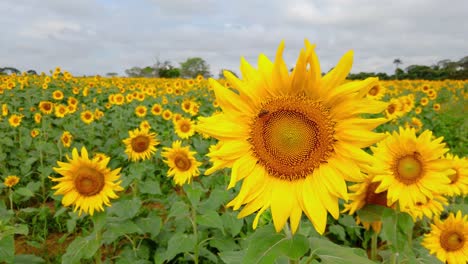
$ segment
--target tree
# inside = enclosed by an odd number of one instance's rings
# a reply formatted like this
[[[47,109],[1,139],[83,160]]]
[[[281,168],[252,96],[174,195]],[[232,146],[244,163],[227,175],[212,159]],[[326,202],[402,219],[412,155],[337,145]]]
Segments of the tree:
[[[180,77],[180,69],[173,66],[170,61],[165,60],[167,61],[162,62],[158,59],[154,67],[155,68],[158,75],[158,77],[165,78],[176,78]]]
[[[403,64],[402,60],[398,58],[396,58],[395,60],[394,58],[393,65],[394,63],[396,67],[395,72],[396,79],[398,79],[398,74],[396,73],[398,73],[397,69],[399,69],[399,65]]]
[[[141,75],[142,69],[139,67],[133,67],[130,69],[125,70],[125,73],[130,77],[140,77]]]
[[[116,76],[119,74],[115,72],[109,72],[105,74],[107,75],[105,76],[112,77]]]
[[[206,62],[206,61],[201,58],[197,57],[192,57],[194,58],[189,58],[184,62],[180,63],[181,67],[181,68],[180,72],[182,77],[187,78],[194,78],[199,75],[201,75],[205,77],[210,77],[211,75],[209,70],[209,66]]]

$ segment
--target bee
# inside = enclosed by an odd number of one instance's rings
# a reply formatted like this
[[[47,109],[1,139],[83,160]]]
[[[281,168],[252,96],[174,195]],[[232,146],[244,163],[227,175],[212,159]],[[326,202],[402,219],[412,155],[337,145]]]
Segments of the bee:
[[[269,111],[267,110],[262,109],[258,114],[257,116],[258,118],[262,118],[269,114]]]

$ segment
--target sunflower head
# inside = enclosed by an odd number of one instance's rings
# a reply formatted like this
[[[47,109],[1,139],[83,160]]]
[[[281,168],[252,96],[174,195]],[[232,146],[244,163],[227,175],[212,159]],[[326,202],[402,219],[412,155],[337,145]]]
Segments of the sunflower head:
[[[180,138],[185,139],[186,139],[194,135],[195,132],[194,127],[194,122],[189,119],[181,118],[181,119],[175,122],[174,121],[175,131],[176,133]]]
[[[422,245],[429,250],[431,254],[435,254],[438,259],[445,263],[468,263],[468,255],[465,253],[468,252],[468,215],[463,215],[459,210],[454,216],[453,212],[449,214],[448,218],[442,221],[437,216],[434,220],[434,224],[431,224],[431,233],[426,234],[422,242]]]
[[[126,145],[125,152],[128,156],[130,160],[134,161],[143,160],[149,159],[156,151],[156,146],[160,143],[156,138],[156,133],[150,133],[148,129],[142,128],[138,128],[132,131],[129,131],[129,137],[122,142]]]
[[[18,176],[14,175],[11,175],[7,176],[4,180],[4,185],[10,188],[14,187],[19,182],[20,178]]]
[[[169,165],[168,177],[173,177],[176,184],[181,185],[191,181],[193,177],[199,176],[199,171],[198,167],[202,164],[196,160],[194,156],[195,152],[190,152],[189,146],[183,147],[181,145],[181,141],[174,141],[171,148],[165,147],[161,155],[165,158],[164,162]]]
[[[378,143],[376,147],[371,147],[375,158],[373,166],[375,175],[374,180],[380,182],[377,192],[388,191],[387,199],[389,203],[399,202],[400,208],[413,207],[417,202],[424,203],[429,199],[433,199],[433,193],[443,193],[446,189],[449,182],[448,176],[454,171],[450,167],[450,163],[440,157],[448,150],[442,142],[443,138],[432,139],[432,132],[427,130],[417,137],[414,129],[404,129],[400,127],[399,132],[395,132],[383,141]]]
[[[123,190],[119,174],[120,168],[111,171],[107,166],[109,162],[109,158],[99,161],[96,159],[89,159],[87,150],[83,147],[80,155],[75,147],[72,152],[72,159],[67,156],[68,162],[62,162],[58,161],[58,167],[52,168],[62,177],[50,179],[58,184],[51,188],[56,190],[55,195],[63,195],[62,204],[66,206],[74,205],[74,211],[79,210],[79,215],[83,212],[93,215],[94,211],[104,211],[103,205],[110,206],[110,199],[118,198],[116,192]]]
[[[224,72],[229,88],[210,78],[210,84],[216,96],[216,101],[224,112],[200,119],[195,130],[219,140],[219,148],[210,150],[210,159],[215,162],[213,168],[206,171],[211,173],[216,169],[232,167],[229,187],[234,187],[237,181],[242,181],[242,186],[238,196],[228,204],[236,210],[245,205],[239,216],[241,217],[258,212],[253,225],[257,225],[259,216],[270,207],[276,231],[280,231],[288,219],[291,223],[292,232],[296,231],[303,212],[307,215],[318,232],[323,233],[326,225],[327,212],[337,219],[339,215],[338,198],[348,199],[345,180],[362,181],[363,177],[359,169],[369,163],[373,158],[361,149],[370,146],[386,136],[370,131],[387,120],[383,119],[362,119],[362,113],[380,113],[385,109],[386,103],[366,98],[366,94],[379,82],[376,78],[369,78],[363,81],[344,82],[351,68],[353,53],[349,52],[343,57],[335,68],[323,77],[313,45],[305,40],[305,47],[301,51],[294,70],[290,72],[282,57],[285,43],[281,43],[273,63],[265,56],[260,54],[258,70],[242,59],[241,64],[242,79],[238,78],[228,71]]]

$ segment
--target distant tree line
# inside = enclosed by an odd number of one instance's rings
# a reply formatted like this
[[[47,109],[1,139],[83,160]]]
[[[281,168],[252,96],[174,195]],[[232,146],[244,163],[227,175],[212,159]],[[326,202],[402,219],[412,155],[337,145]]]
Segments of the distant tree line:
[[[382,80],[409,79],[443,80],[448,79],[468,80],[468,56],[466,56],[457,61],[452,61],[447,59],[442,60],[431,66],[423,65],[411,65],[403,69],[399,67],[404,62],[397,57],[393,62],[396,66],[394,74],[389,74],[381,72],[368,72],[352,73],[348,75],[348,79],[354,80],[359,79],[364,79],[368,77],[378,77]],[[151,66],[141,67],[135,67],[125,70],[126,75],[130,77],[140,77],[181,78],[194,78],[200,75],[207,77],[211,77],[209,66],[205,60],[199,57],[189,58],[180,64],[180,67],[173,66],[171,62],[166,60],[162,62],[157,60],[155,64]],[[21,71],[13,67],[0,67],[0,75],[21,74]],[[232,70],[224,69],[218,74],[218,78],[224,78],[223,71],[226,70],[237,76]],[[28,70],[27,73],[31,75],[35,75],[38,73],[34,70]],[[106,76],[117,76],[118,74],[114,72],[108,72]]]
[[[209,70],[209,66],[206,61],[199,57],[195,57],[189,58],[184,62],[180,63],[180,67],[176,67],[172,65],[170,61],[166,61],[162,62],[158,60],[153,66],[139,67],[133,67],[124,71],[130,77],[149,77],[172,78],[177,78],[181,77],[186,78],[194,78],[200,75],[206,77],[210,77],[211,75]]]
[[[362,72],[353,74],[349,74],[348,79],[366,79],[364,78],[375,76],[382,80],[409,79],[443,80],[447,79],[468,80],[468,56],[466,56],[457,61],[446,60],[442,60],[431,66],[423,65],[410,65],[403,70],[398,66],[404,63],[402,60],[398,58],[393,61],[396,67],[394,74],[390,75],[386,73]]]

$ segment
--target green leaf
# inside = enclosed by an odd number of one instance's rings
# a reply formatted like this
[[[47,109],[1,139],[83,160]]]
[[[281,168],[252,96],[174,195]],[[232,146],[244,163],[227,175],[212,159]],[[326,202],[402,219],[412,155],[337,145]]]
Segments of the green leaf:
[[[160,185],[158,181],[150,180],[144,180],[146,181],[139,182],[139,189],[141,193],[148,194],[156,195],[157,194],[161,194],[161,192]]]
[[[161,229],[162,220],[161,219],[154,210],[145,218],[139,218],[136,223],[144,233],[148,233],[150,234],[152,239],[155,239],[156,237],[159,233]]]
[[[181,218],[189,215],[189,211],[188,206],[184,203],[180,201],[176,202],[172,205],[168,215],[167,218],[168,219],[172,217],[176,218]]]
[[[15,254],[13,263],[22,264],[20,263],[29,264],[36,264],[45,263],[45,260],[40,257],[34,255],[30,255],[20,254],[21,255],[16,255]]]
[[[213,247],[217,249],[221,252],[224,251],[230,251],[234,249],[239,249],[239,245],[234,241],[234,238],[226,237],[216,237],[212,239],[209,242],[210,247]]]
[[[238,219],[237,217],[237,213],[231,212],[224,212],[221,217],[225,228],[233,237],[239,234],[242,228],[244,223],[244,219]]]
[[[9,235],[2,238],[0,238],[0,263],[12,263],[14,258],[14,251],[15,253],[14,246],[14,240],[13,235]]]
[[[286,242],[283,250],[284,250],[285,255],[292,259],[298,259],[304,255],[309,249],[309,242],[306,237],[302,235],[297,234],[292,236],[292,238],[288,239]]]
[[[337,238],[342,241],[346,241],[346,233],[344,228],[340,225],[330,225],[329,228],[329,232],[335,235],[336,235]]]
[[[180,253],[193,252],[197,242],[194,235],[190,235],[181,233],[176,233],[170,238],[168,242],[168,246],[167,250],[165,254],[165,260],[169,260],[173,259],[176,255]]]
[[[102,237],[103,241],[105,244],[109,244],[117,240],[120,236],[124,236],[126,234],[133,234],[131,233],[143,234],[143,232],[140,227],[131,220],[126,220],[121,222],[107,223],[106,226],[106,230],[103,234]]]
[[[363,222],[372,222],[381,221],[382,216],[383,212],[386,208],[386,207],[378,205],[369,204],[357,211],[357,214]]]
[[[335,244],[329,241],[322,238],[313,238],[315,237],[309,239],[310,243],[310,248],[314,255],[318,256],[324,264],[345,264],[354,263],[365,264],[369,264],[376,263],[361,255],[356,254],[355,248],[343,247]]]
[[[257,230],[256,230],[250,238],[246,253],[241,263],[273,263],[279,256],[288,256],[292,258],[298,258],[307,252],[308,248],[308,243],[304,236],[300,235],[296,238],[287,238],[284,234],[276,233],[272,226],[266,226]]]
[[[223,223],[221,218],[216,211],[210,211],[198,217],[197,218],[197,224],[204,226],[216,228],[220,229],[223,233],[224,232]]]
[[[32,191],[25,187],[21,187],[15,190],[15,192],[16,194],[29,198],[34,196],[34,193]]]
[[[68,264],[81,263],[81,259],[88,259],[93,256],[100,246],[100,242],[96,238],[95,234],[92,234],[86,237],[76,237],[75,239],[68,247],[65,254],[62,257],[62,264]]]
[[[115,215],[120,218],[121,218],[121,220],[133,218],[138,212],[141,206],[141,200],[137,197],[133,197],[135,198],[124,200],[126,199],[121,199],[113,203],[111,207],[107,209],[109,215]]]
[[[193,207],[197,207],[200,201],[200,198],[203,192],[203,190],[198,186],[194,183],[192,184],[188,184],[184,185],[184,190],[186,193],[189,200]]]
[[[225,251],[218,253],[218,254],[220,258],[221,258],[224,263],[235,264],[241,264],[244,258],[245,252],[243,251]]]
[[[410,245],[408,245],[408,237],[412,237],[412,231],[414,224],[411,217],[406,213],[402,213],[389,209],[385,209],[382,218],[382,238],[387,240],[391,249],[394,253],[408,252],[412,253]]]

